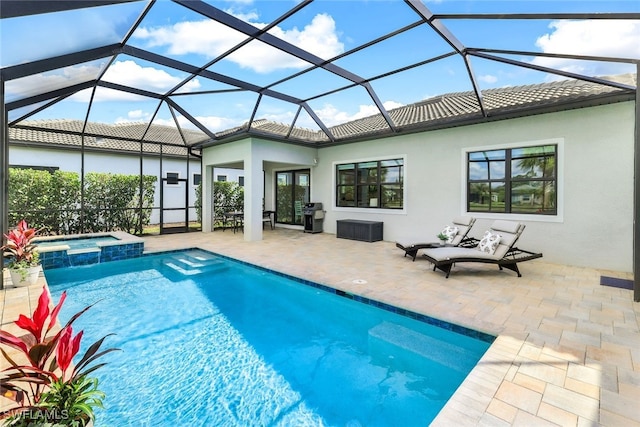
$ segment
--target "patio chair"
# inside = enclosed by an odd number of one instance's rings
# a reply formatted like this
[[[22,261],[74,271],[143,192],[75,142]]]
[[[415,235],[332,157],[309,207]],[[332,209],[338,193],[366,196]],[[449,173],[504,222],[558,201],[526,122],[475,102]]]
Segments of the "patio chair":
[[[518,268],[517,263],[542,257],[542,253],[535,253],[519,249],[514,246],[526,226],[518,222],[500,220],[496,220],[486,232],[481,240],[471,238],[463,245],[456,247],[448,247],[425,249],[423,254],[434,266],[433,270],[439,269],[446,273],[447,279],[454,264],[462,262],[476,262],[497,264],[501,270],[505,268],[516,272],[518,277],[522,276]]]
[[[446,244],[449,246],[458,246],[467,242],[468,238],[467,235],[475,222],[475,218],[468,216],[461,216],[453,219],[452,224],[446,227],[442,232],[450,236]],[[415,261],[417,254],[420,249],[439,247],[441,244],[437,242],[409,243],[396,242],[396,247],[397,247],[405,251],[405,258],[408,254]]]
[[[269,224],[272,231],[274,228],[274,219],[272,215],[275,215],[275,211],[265,210],[262,215],[262,219],[263,229],[264,229],[265,222]]]

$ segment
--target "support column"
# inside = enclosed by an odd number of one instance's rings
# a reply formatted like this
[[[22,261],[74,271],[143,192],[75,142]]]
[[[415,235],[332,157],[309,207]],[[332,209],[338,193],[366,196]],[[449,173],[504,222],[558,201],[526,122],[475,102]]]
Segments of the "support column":
[[[202,232],[210,232],[214,231],[214,226],[213,224],[215,219],[214,212],[213,181],[213,166],[204,164],[204,160],[202,160],[201,169],[201,181],[202,189],[201,198],[202,196],[201,205],[201,210]]]
[[[634,302],[640,302],[640,248],[638,245],[640,241],[640,224],[638,224],[638,216],[640,213],[640,133],[639,125],[640,121],[640,86],[636,80],[635,120],[634,127],[634,175],[633,216],[633,271],[634,277],[633,281],[634,297]],[[640,63],[637,66],[637,76],[640,76]]]
[[[244,161],[245,182],[244,193],[244,241],[255,241],[262,240],[263,236],[262,223],[262,201],[264,192],[263,167],[263,160],[256,149],[254,141],[252,142],[249,152]]]
[[[5,83],[4,76],[0,73],[0,165],[0,247],[5,243],[4,237],[1,235],[8,232],[8,199],[9,177],[9,152],[8,129],[8,116],[5,103]],[[4,257],[0,255],[0,289],[3,289],[4,283],[2,273],[4,269]]]

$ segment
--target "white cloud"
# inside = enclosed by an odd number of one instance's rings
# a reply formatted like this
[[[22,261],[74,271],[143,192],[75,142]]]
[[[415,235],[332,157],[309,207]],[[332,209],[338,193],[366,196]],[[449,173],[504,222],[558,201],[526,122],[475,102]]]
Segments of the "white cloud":
[[[200,123],[207,127],[211,132],[216,132],[229,129],[240,125],[245,121],[237,119],[213,116],[195,116],[195,119]],[[181,127],[187,129],[200,130],[193,123],[183,116],[177,116],[177,120]],[[175,127],[176,125],[173,119],[168,120],[156,119],[153,124],[160,124]]]
[[[566,54],[631,58],[640,58],[640,22],[623,20],[608,20],[574,21],[567,20],[551,22],[550,27],[551,31],[536,40],[536,44],[544,53],[562,53]],[[629,72],[633,72],[635,68],[625,64],[590,61],[579,61],[566,59],[538,57],[531,61],[537,65],[560,69],[564,71],[598,75],[615,74]]]
[[[174,127],[175,128],[176,127],[175,120],[174,122],[173,118],[169,119],[166,119],[156,118],[153,122],[154,125],[158,125]]]
[[[169,90],[182,81],[183,78],[172,75],[163,70],[151,67],[143,67],[132,60],[118,61],[111,65],[104,76],[104,80],[157,93],[163,93]],[[186,91],[197,90],[200,86],[198,79],[193,79],[183,86],[182,91]]]
[[[367,117],[381,113],[376,106],[372,104],[366,105],[359,105],[358,111],[352,115],[343,111],[339,111],[336,107],[331,104],[325,104],[323,108],[315,111],[317,115],[328,127]],[[389,110],[403,106],[403,104],[393,101],[387,101],[383,103],[385,109]]]
[[[151,113],[140,110],[132,110],[128,111],[126,117],[117,117],[113,122],[117,124],[129,123],[133,123],[148,122],[151,117]]]
[[[404,106],[405,104],[394,101],[385,101],[383,104],[383,105],[387,111],[388,111]]]
[[[151,67],[143,67],[132,60],[117,61],[108,68],[104,80],[123,85],[146,90],[157,93],[165,93],[183,80],[181,77],[173,76],[162,70]],[[98,102],[113,101],[123,101],[132,102],[149,100],[145,97],[126,92],[106,88],[97,87],[94,101]],[[49,88],[56,80],[67,84],[77,81],[78,77],[83,73],[94,78],[98,75],[98,67],[69,67],[63,76],[40,76],[41,81],[49,80]],[[75,101],[80,102],[89,102],[91,90],[82,90],[69,98]],[[197,91],[201,86],[198,79],[192,79],[181,88],[181,92]]]
[[[142,27],[135,31],[133,37],[146,40],[148,47],[156,47],[167,46],[167,54],[176,55],[200,54],[207,58],[214,58],[247,37],[223,25],[211,20],[202,20],[200,21],[186,21],[167,26],[148,28]]]
[[[79,65],[67,67],[60,70],[37,74],[23,78],[8,81],[6,84],[6,90],[8,95],[19,95],[21,98],[41,93],[43,88],[46,88],[50,91],[70,86],[77,83],[89,81],[96,78],[102,66],[93,64],[95,65]]]
[[[284,111],[282,112],[278,112],[266,113],[259,115],[261,116],[256,118],[260,119],[263,118],[271,121],[285,124],[290,125],[290,124],[295,116],[292,111]]]
[[[211,116],[197,116],[194,118],[213,132],[216,132],[229,129],[238,126],[243,123],[243,121],[230,118]],[[139,110],[128,111],[127,117],[118,117],[114,122],[118,124],[124,123],[141,122],[148,122],[151,117],[150,113]],[[188,129],[199,130],[193,123],[183,116],[179,115],[177,118],[178,122],[182,128]],[[153,124],[173,127],[177,127],[173,118],[167,119],[156,118],[153,122]]]
[[[19,79],[7,82],[7,93],[18,95],[22,97],[40,93],[43,87],[52,90],[67,87],[77,83],[94,80],[99,74],[103,65],[81,65],[66,67],[60,70],[34,75],[24,79]],[[164,71],[149,67],[142,67],[133,61],[117,61],[109,67],[105,76],[105,80],[131,87],[149,90],[158,93],[164,93],[179,83],[183,79],[171,75]],[[149,99],[144,97],[126,92],[99,87],[96,90],[95,101],[139,101]],[[92,91],[87,89],[71,95],[69,99],[78,102],[89,102]],[[197,90],[200,86],[198,79],[193,79],[184,86],[185,91]]]
[[[479,80],[486,83],[492,84],[497,82],[498,80],[499,79],[495,76],[486,74],[488,75],[483,75],[478,77]]]
[[[339,40],[336,30],[335,22],[331,16],[327,14],[318,14],[313,18],[311,23],[306,25],[301,32],[296,28],[288,31],[284,31],[279,27],[274,27],[270,33],[292,44],[310,52],[324,59],[328,59],[337,55],[344,51],[344,46]]]
[[[197,120],[204,125],[213,132],[216,132],[229,129],[241,125],[245,120],[240,120],[232,118],[212,116],[196,116],[196,120]],[[178,119],[182,127],[183,126],[191,128],[195,128],[193,124],[183,117],[182,116]]]
[[[208,59],[213,59],[248,37],[227,27],[209,19],[201,21],[185,21],[168,26],[149,28],[141,28],[134,33],[134,37],[145,40],[149,47],[167,46],[167,52],[172,55],[183,55],[196,54]],[[296,27],[287,30],[277,26],[271,29],[268,33],[325,59],[335,56],[344,51],[344,46],[338,39],[334,19],[326,14],[318,14],[301,31]],[[240,67],[260,73],[266,73],[281,69],[299,69],[309,64],[286,54],[261,42],[253,41],[225,59],[235,62]],[[257,28],[263,28],[266,24],[257,22],[256,14],[236,15]]]
[[[138,120],[142,119],[147,118],[150,116],[148,113],[145,113],[141,110],[132,110],[134,111],[129,111],[127,115],[130,119],[134,120]]]

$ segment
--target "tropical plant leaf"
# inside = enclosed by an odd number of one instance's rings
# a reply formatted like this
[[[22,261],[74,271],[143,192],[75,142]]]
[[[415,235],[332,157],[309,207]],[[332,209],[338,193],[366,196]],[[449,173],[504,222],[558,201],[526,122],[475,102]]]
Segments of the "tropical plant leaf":
[[[6,360],[8,361],[11,366],[11,367],[15,367],[19,366],[9,355],[4,349],[0,347],[0,351],[5,359]]]
[[[56,341],[50,341],[50,342],[38,344],[34,345],[29,351],[29,357],[33,364],[39,368],[43,369],[47,361],[52,354],[55,347]]]
[[[78,363],[75,368],[74,373],[80,373],[85,366],[103,355],[108,353],[120,349],[110,349],[97,354],[96,353],[99,349],[103,343],[106,338],[115,334],[108,334],[103,337],[90,346],[85,353],[82,358]]]
[[[23,339],[19,338],[8,332],[0,329],[0,344],[4,344],[16,349],[23,351],[29,357],[29,351],[27,345]]]

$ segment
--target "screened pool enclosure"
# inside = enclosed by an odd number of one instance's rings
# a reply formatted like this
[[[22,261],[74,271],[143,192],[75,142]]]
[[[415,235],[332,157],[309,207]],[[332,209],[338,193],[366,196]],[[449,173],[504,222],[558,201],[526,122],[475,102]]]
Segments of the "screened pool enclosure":
[[[111,161],[139,177],[139,195],[143,194],[143,175],[153,176],[162,185],[185,182],[179,205],[173,206],[160,185],[152,204],[134,203],[131,209],[150,209],[158,213],[161,224],[177,210],[185,224],[193,220],[196,196],[187,190],[196,184],[202,150],[255,136],[298,146],[321,148],[399,135],[562,110],[638,99],[640,3],[631,1],[599,2],[385,1],[163,1],[23,1],[3,0],[0,9],[0,88],[2,123],[0,138],[1,181],[0,190],[0,230],[9,229],[9,166],[44,167],[59,152],[71,153],[81,183],[78,204],[81,213],[87,202],[84,192],[88,176]],[[591,84],[590,93],[549,94],[539,99],[520,99],[503,89],[563,80]],[[640,181],[638,111],[636,107],[635,189]],[[28,164],[15,164],[9,159],[19,153],[39,152]],[[640,250],[634,249],[634,271],[640,271]],[[637,192],[633,196],[635,218],[640,210]],[[635,279],[635,297],[640,300],[640,279]],[[634,227],[634,242],[640,241],[640,228]],[[634,75],[626,81],[610,77],[617,75]]]

